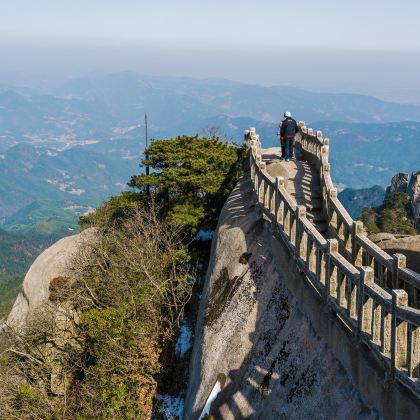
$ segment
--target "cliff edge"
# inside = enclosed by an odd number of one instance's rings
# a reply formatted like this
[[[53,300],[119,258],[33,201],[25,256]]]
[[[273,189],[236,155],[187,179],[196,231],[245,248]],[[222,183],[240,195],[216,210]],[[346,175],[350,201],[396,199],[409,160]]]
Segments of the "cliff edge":
[[[17,298],[7,319],[6,324],[13,328],[18,328],[24,326],[28,318],[32,316],[35,311],[46,302],[50,294],[50,284],[52,280],[59,278],[64,280],[68,279],[68,265],[76,253],[86,240],[91,240],[94,236],[94,229],[87,229],[81,233],[63,238],[55,243],[39,255],[28,271],[23,282],[22,289]]]
[[[217,380],[221,383],[222,389],[212,404],[210,413],[216,418],[231,419],[248,417],[265,419],[338,418],[346,419],[361,418],[378,418],[378,413],[366,404],[352,378],[334,355],[326,341],[317,334],[307,313],[287,285],[302,282],[300,275],[293,270],[294,264],[278,239],[274,237],[268,224],[257,211],[247,173],[230,195],[221,214],[217,231],[213,241],[211,258],[201,302],[190,369],[190,378],[186,400],[184,419],[198,419]],[[329,317],[321,312],[321,317]]]

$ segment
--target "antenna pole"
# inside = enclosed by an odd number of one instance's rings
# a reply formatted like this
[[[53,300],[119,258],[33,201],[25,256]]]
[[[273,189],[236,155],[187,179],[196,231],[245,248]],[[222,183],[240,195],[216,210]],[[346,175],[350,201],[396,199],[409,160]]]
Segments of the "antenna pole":
[[[146,150],[148,147],[148,128],[147,113],[145,113],[145,138]],[[149,175],[149,166],[147,163],[146,168],[146,175]],[[147,153],[145,155],[146,160],[148,160],[149,157]]]

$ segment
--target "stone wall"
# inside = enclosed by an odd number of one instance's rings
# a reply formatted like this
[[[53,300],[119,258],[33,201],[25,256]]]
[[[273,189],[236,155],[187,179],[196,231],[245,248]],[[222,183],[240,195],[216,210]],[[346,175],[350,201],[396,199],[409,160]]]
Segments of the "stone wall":
[[[250,148],[251,178],[259,206],[264,215],[269,219],[293,257],[297,266],[320,295],[352,333],[357,342],[367,346],[383,365],[387,374],[420,398],[420,388],[418,382],[420,375],[420,310],[416,309],[418,301],[417,291],[420,284],[420,275],[405,267],[405,255],[397,254],[392,258],[366,237],[360,222],[354,222],[337,199],[337,192],[332,183],[328,158],[329,142],[324,140],[320,132],[314,134],[301,123],[301,132],[297,142],[304,158],[314,163],[319,169],[323,191],[324,210],[330,227],[329,231],[335,235],[332,239],[325,239],[306,218],[305,207],[297,206],[284,187],[284,180],[280,177],[274,179],[266,172],[264,163],[261,159],[261,144],[253,128],[246,135],[246,142]],[[398,288],[401,283],[407,290]]]

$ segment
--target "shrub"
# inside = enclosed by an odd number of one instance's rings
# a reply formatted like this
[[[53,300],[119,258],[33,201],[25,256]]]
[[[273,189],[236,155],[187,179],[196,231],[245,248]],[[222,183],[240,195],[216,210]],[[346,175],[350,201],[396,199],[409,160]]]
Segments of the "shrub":
[[[53,290],[58,285],[62,293],[60,299],[53,298],[34,319],[34,324],[19,333],[11,334],[5,360],[0,368],[0,413],[14,413],[19,418],[146,418],[150,416],[161,368],[160,356],[164,346],[172,337],[182,316],[183,309],[191,294],[190,277],[194,274],[188,271],[189,256],[176,231],[160,221],[155,213],[142,210],[133,210],[117,225],[98,230],[95,241],[85,243],[69,268],[71,281],[67,282],[55,279]],[[58,385],[63,384],[63,396],[52,391],[53,376]],[[12,370],[15,382],[8,379]],[[63,315],[67,320],[64,330]],[[79,344],[71,347],[71,341]]]

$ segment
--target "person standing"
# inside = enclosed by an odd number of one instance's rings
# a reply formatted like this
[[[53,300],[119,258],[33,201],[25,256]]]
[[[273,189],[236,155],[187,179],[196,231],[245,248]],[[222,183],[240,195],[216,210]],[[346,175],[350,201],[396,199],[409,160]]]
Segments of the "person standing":
[[[290,161],[293,157],[293,144],[295,136],[298,132],[298,125],[296,121],[292,117],[291,113],[287,111],[284,114],[284,119],[281,124],[279,128],[280,140],[282,149],[282,158],[284,158],[286,162]],[[283,151],[284,147],[284,153]]]
[[[284,160],[285,158],[285,141],[281,134],[281,129],[284,119],[282,119],[278,127],[278,129],[277,136],[280,143],[281,149],[281,159],[279,160]]]

